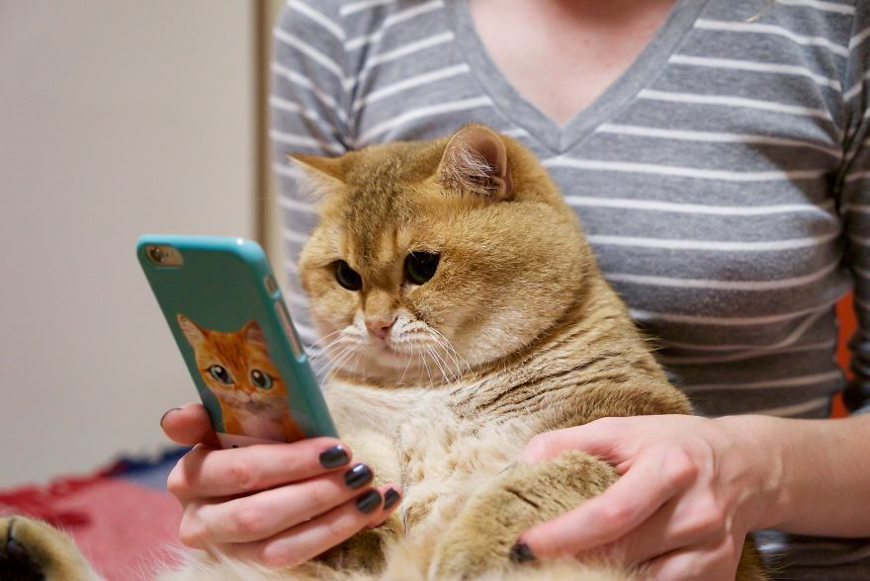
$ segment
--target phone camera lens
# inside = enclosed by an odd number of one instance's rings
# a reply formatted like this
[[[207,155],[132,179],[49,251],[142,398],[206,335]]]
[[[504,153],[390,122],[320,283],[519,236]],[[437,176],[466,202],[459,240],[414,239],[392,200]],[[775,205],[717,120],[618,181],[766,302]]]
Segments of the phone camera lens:
[[[165,251],[160,248],[155,246],[156,247],[151,247],[148,251],[150,258],[156,263],[160,263],[165,259],[166,255]]]

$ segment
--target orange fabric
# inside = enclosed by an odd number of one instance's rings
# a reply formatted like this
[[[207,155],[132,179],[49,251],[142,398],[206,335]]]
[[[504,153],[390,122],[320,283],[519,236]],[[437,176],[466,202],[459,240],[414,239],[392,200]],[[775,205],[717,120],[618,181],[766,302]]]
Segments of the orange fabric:
[[[851,372],[849,367],[850,357],[850,353],[848,347],[848,342],[855,331],[857,327],[853,306],[852,294],[850,293],[837,304],[837,313],[840,325],[838,342],[837,359],[840,365],[846,372],[847,376],[851,378]],[[844,417],[849,414],[843,404],[841,394],[837,394],[834,400],[834,404],[832,412],[832,417]]]

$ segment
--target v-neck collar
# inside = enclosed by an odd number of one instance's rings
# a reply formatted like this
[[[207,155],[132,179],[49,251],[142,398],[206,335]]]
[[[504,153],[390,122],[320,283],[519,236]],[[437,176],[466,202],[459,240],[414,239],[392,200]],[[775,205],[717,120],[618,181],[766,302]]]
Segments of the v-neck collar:
[[[708,0],[677,0],[664,22],[634,61],[598,96],[561,126],[553,119],[525,98],[509,81],[491,58],[474,26],[467,0],[454,0],[446,3],[457,46],[468,63],[481,88],[506,115],[509,119],[543,145],[557,154],[565,152],[610,117],[657,76],[692,27]]]

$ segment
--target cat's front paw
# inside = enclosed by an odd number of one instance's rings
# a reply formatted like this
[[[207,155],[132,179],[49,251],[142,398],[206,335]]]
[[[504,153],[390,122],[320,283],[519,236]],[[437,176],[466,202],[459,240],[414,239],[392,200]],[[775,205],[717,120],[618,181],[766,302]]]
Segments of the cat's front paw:
[[[70,538],[46,523],[19,516],[0,516],[0,578],[21,581],[98,581],[99,579],[83,558]]]
[[[550,461],[532,466],[518,464],[508,469],[471,499],[455,521],[449,526],[439,543],[429,570],[429,578],[434,580],[455,579],[473,579],[486,572],[503,571],[511,567],[510,552],[522,532],[534,525],[552,519],[577,506],[590,497],[600,493],[618,477],[613,468],[604,462],[580,452],[567,452]]]
[[[372,574],[378,574],[383,570],[385,563],[384,548],[386,539],[395,537],[398,533],[400,526],[397,515],[393,514],[377,528],[362,530],[352,537],[318,557],[318,561],[333,569],[343,570],[362,571]]]

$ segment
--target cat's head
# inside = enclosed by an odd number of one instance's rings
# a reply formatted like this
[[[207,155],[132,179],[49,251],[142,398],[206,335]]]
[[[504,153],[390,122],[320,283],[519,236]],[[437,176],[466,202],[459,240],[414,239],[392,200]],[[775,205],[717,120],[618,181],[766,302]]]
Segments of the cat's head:
[[[314,321],[341,371],[387,385],[437,382],[516,352],[546,333],[578,298],[595,263],[574,215],[535,156],[517,142],[478,124],[465,126],[450,137],[429,142],[404,142],[375,146],[334,159],[294,155],[319,198],[320,219],[299,260],[302,285],[310,297]]]
[[[268,354],[267,344],[260,328],[256,322],[250,321],[238,331],[226,333],[206,329],[179,313],[177,318],[180,328],[194,351],[197,365],[207,386],[213,394],[240,407],[270,407],[284,402],[286,389]]]

